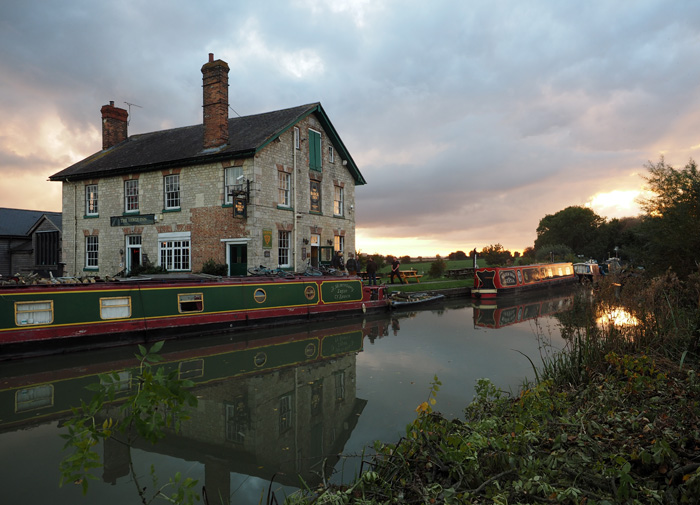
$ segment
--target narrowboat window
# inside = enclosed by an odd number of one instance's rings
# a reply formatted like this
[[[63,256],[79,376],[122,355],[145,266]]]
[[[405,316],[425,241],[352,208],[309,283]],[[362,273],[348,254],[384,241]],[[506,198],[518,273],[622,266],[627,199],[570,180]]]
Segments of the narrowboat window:
[[[49,324],[53,323],[53,301],[32,301],[30,302],[15,302],[15,321],[17,326]]]
[[[180,364],[178,366],[179,379],[190,379],[203,377],[204,373],[204,363],[203,359],[197,359],[178,363]]]
[[[116,297],[112,298],[100,298],[100,315],[101,319],[114,319],[127,318],[131,317],[131,297]]]
[[[52,384],[45,384],[43,385],[18,390],[15,394],[15,413],[26,412],[54,406],[54,388]]]
[[[100,377],[100,381],[101,385],[106,386],[113,385],[115,393],[121,393],[128,392],[131,388],[131,372],[127,371],[121,371],[119,372],[113,372]],[[110,380],[105,380],[106,376],[110,378]]]
[[[258,288],[254,293],[254,298],[256,302],[261,303],[265,302],[266,298],[266,293],[264,289],[260,288]]]
[[[192,293],[190,294],[178,294],[179,311],[180,313],[201,312],[203,311],[203,293]]]

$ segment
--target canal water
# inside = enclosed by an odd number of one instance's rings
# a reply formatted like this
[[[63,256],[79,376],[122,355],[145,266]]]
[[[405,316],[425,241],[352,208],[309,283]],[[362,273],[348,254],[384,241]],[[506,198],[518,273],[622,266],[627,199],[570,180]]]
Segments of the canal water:
[[[434,409],[451,418],[459,418],[473,396],[477,379],[488,378],[503,390],[516,392],[523,382],[534,377],[531,363],[541,363],[541,355],[563,347],[556,314],[571,308],[573,295],[566,292],[504,303],[472,305],[469,299],[449,300],[430,307],[329,322],[166,342],[162,352],[166,367],[195,382],[198,405],[179,433],[173,433],[154,445],[144,442],[130,448],[114,441],[98,447],[105,466],[96,470],[85,499],[78,484],[59,486],[59,463],[63,456],[62,424],[70,415],[70,408],[89,396],[84,387],[99,380],[98,373],[118,371],[125,396],[135,388],[132,379],[135,348],[122,348],[0,363],[0,470],[4,503],[50,503],[57,505],[80,503],[120,504],[140,502],[128,461],[133,461],[137,483],[149,493],[156,488],[149,473],[152,466],[162,486],[178,472],[206,486],[209,504],[243,504],[266,503],[268,490],[272,488],[279,502],[303,482],[312,487],[322,481],[349,482],[359,471],[363,455],[369,454],[374,440],[397,441],[416,415],[416,406],[427,400],[435,376],[442,383]]]

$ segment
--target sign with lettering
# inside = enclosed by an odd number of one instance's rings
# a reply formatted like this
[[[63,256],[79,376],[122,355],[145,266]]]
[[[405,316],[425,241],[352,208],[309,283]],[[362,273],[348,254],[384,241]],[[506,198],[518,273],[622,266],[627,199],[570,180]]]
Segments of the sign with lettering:
[[[129,226],[146,225],[155,224],[155,214],[143,214],[145,215],[121,216],[114,216],[110,217],[110,225],[113,227]]]
[[[324,303],[336,303],[352,301],[358,301],[362,300],[362,285],[360,281],[349,281],[327,281],[322,283],[321,290],[322,299]]]

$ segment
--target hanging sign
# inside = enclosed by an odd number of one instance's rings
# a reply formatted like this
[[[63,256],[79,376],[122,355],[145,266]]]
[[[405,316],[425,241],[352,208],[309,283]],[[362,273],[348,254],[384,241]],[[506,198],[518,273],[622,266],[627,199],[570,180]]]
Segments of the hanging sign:
[[[234,217],[239,218],[247,218],[247,201],[242,198],[235,198],[233,207],[234,211]]]

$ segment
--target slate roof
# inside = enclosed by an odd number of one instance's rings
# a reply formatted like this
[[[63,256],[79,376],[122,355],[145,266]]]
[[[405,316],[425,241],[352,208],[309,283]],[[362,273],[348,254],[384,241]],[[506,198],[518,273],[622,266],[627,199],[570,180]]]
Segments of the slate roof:
[[[203,149],[204,128],[203,124],[129,136],[126,140],[106,150],[101,151],[53,175],[49,179],[55,181],[79,180],[95,177],[114,176],[127,173],[141,172],[213,162],[225,159],[250,157],[306,116],[315,113],[342,160],[347,160],[347,167],[358,185],[365,184],[365,181],[319,102],[276,111],[228,119],[229,143],[217,149]]]
[[[32,210],[5,208],[0,208],[0,236],[5,236],[24,237],[28,236],[32,228],[42,216],[46,215],[49,220],[57,226],[60,231],[61,227],[61,213]]]

